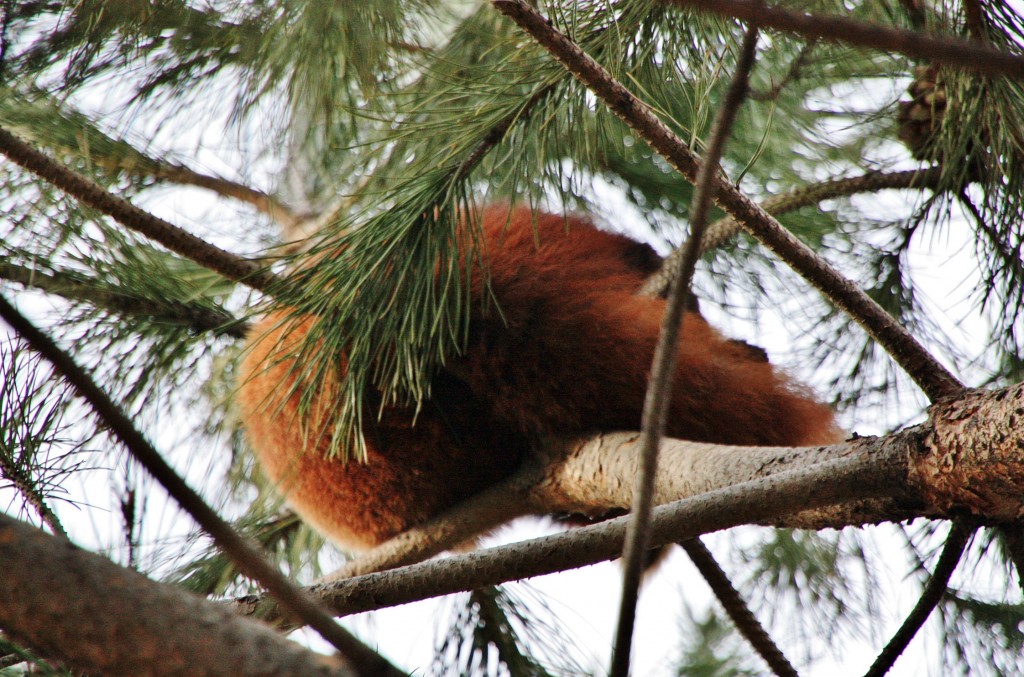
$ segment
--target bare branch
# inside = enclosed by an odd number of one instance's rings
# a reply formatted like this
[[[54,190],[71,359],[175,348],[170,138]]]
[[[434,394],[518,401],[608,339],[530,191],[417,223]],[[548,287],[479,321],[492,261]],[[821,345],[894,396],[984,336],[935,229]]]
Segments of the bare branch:
[[[968,391],[956,400],[933,407],[929,422],[882,438],[858,438],[835,446],[802,448],[739,447],[663,439],[660,455],[663,462],[656,481],[656,503],[678,502],[655,509],[650,544],[656,546],[745,523],[812,529],[833,528],[923,517],[948,518],[969,511],[987,521],[1005,522],[1024,512],[1024,460],[1018,450],[1024,443],[1024,428],[1013,425],[1014,412],[1024,408],[1024,384],[996,391]],[[614,558],[620,550],[626,517],[532,541],[374,575],[364,575],[314,587],[311,591],[340,613],[353,613],[574,567]],[[564,513],[600,515],[630,506],[637,468],[636,433],[609,433],[587,440],[549,445],[539,463],[506,498],[512,513]],[[472,537],[472,498],[449,513],[421,527],[424,532],[447,533],[441,523],[456,513],[464,521],[457,541],[417,547],[419,556],[430,556]],[[280,615],[266,598],[249,597],[238,602],[245,612],[277,619]],[[361,567],[359,559],[344,567],[334,579],[384,565],[376,550],[370,552],[371,567]],[[494,509],[475,523],[479,534],[503,522]],[[497,492],[488,499],[491,504],[501,499]],[[860,463],[872,469],[854,470]]]
[[[351,614],[503,582],[556,572],[612,559],[619,555],[629,516],[549,536],[444,559],[416,564],[383,573],[369,574],[311,588],[312,592],[338,614]],[[887,495],[906,482],[905,450],[895,443],[884,450],[861,451],[850,456],[771,475],[715,490],[654,509],[652,516],[651,546],[663,545],[741,524],[769,520],[777,515],[854,500]],[[260,598],[248,597],[237,601],[237,608],[243,613],[259,612],[265,620],[276,620],[273,610]],[[549,490],[542,486],[537,490],[554,499]],[[695,445],[706,449],[717,445]]]
[[[901,53],[911,57],[937,63],[953,65],[985,75],[997,75],[1017,79],[1024,79],[1024,58],[998,51],[989,46],[977,42],[948,37],[926,36],[914,31],[892,28],[844,17],[836,17],[805,13],[769,6],[761,0],[670,0],[673,4],[722,16],[758,22],[761,26],[798,34],[812,39]]]
[[[699,538],[693,538],[679,543],[711,588],[717,598],[737,629],[764,660],[775,675],[782,677],[798,677],[798,673],[748,607],[725,573],[715,560],[712,554]]]
[[[759,206],[763,211],[774,216],[817,204],[825,200],[888,189],[911,189],[933,188],[938,185],[942,168],[932,167],[927,169],[890,172],[869,172],[858,176],[824,181],[816,183],[765,199]],[[661,296],[666,292],[673,276],[673,272],[683,254],[681,249],[677,248],[666,257],[661,268],[646,281],[639,294],[650,296]],[[709,225],[701,243],[701,254],[723,245],[743,228],[734,216],[727,216]]]
[[[267,561],[255,545],[242,537],[210,507],[166,462],[159,453],[134,426],[124,413],[73,359],[27,320],[4,297],[0,295],[0,314],[32,348],[50,362],[54,367],[92,407],[102,422],[140,463],[196,521],[232,559],[241,571],[264,585],[292,616],[303,619],[333,645],[364,674],[401,674],[393,666],[338,625],[307,595],[295,586]]]
[[[0,561],[4,561],[4,572],[0,579],[0,625],[11,638],[51,659],[56,659],[91,674],[115,675],[248,674],[349,676],[355,674],[336,659],[314,653],[287,640],[270,629],[234,614],[228,609],[172,587],[149,580],[137,572],[117,566],[105,558],[83,550],[0,513]]]
[[[954,522],[933,573],[917,603],[901,626],[870,667],[864,677],[883,677],[907,647],[946,592],[950,578],[961,558],[970,537],[976,530],[975,522],[958,520]]]
[[[141,315],[155,317],[167,322],[187,326],[197,331],[208,332],[244,339],[248,330],[248,323],[233,317],[229,313],[169,300],[154,301],[111,289],[106,289],[87,283],[73,275],[60,272],[46,272],[0,260],[0,278],[62,297],[69,300],[87,302],[99,308],[123,315]]]
[[[747,29],[742,42],[735,72],[711,131],[704,163],[698,171],[691,208],[691,232],[671,288],[661,328],[643,408],[640,445],[640,471],[637,478],[624,552],[623,586],[610,671],[612,677],[628,676],[637,601],[647,548],[648,524],[653,504],[653,490],[657,465],[658,444],[665,431],[677,360],[684,310],[707,222],[707,214],[714,196],[713,176],[719,172],[719,163],[738,111],[746,95],[749,74],[754,64],[758,33],[755,23]]]
[[[231,198],[251,205],[262,213],[266,214],[286,228],[293,227],[303,219],[270,194],[241,183],[220,177],[201,173],[182,165],[164,162],[157,159],[149,159],[153,166],[153,178],[185,185],[191,185],[207,189],[221,196]]]
[[[963,387],[913,336],[852,282],[837,272],[834,268],[743,194],[723,176],[715,175],[716,198],[719,205],[732,215],[760,241],[863,327],[894,359],[932,400],[958,393]],[[697,155],[648,108],[602,67],[522,0],[491,0],[498,10],[529,27],[530,34],[581,81],[653,149],[660,154],[682,175],[693,181],[701,163]]]
[[[139,208],[107,191],[101,186],[46,156],[4,129],[0,127],[0,151],[11,160],[86,204],[110,216],[123,225],[145,235],[173,251],[225,276],[264,292],[280,280],[274,274],[258,264],[221,249]]]

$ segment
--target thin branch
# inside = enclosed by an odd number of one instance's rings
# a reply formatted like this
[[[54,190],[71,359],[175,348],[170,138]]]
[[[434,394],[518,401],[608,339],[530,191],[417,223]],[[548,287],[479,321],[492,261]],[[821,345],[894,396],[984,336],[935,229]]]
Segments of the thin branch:
[[[1000,532],[1003,537],[1007,553],[1016,570],[1018,586],[1024,593],[1024,522],[1018,521],[1001,527]]]
[[[766,91],[759,91],[751,90],[748,94],[748,98],[757,101],[773,101],[777,99],[786,86],[800,77],[804,67],[810,59],[812,53],[817,44],[813,41],[803,46],[783,77],[779,82],[775,83]]]
[[[199,332],[210,332],[235,338],[245,338],[249,327],[248,323],[234,317],[225,311],[214,310],[176,301],[155,301],[117,290],[100,288],[96,285],[85,282],[74,275],[59,271],[45,272],[0,259],[0,278],[62,297],[68,300],[86,302],[104,310],[123,315],[140,315],[152,317],[171,323],[187,326]]]
[[[691,232],[668,298],[644,403],[639,449],[640,465],[624,551],[623,587],[610,671],[611,677],[624,677],[628,674],[638,595],[647,550],[648,524],[652,507],[659,441],[664,435],[676,368],[683,314],[707,221],[707,214],[714,196],[713,176],[719,172],[719,163],[738,111],[746,95],[749,74],[754,64],[758,34],[756,23],[747,28],[742,42],[734,75],[710,134],[705,160],[698,173],[691,208]]]
[[[929,353],[913,336],[852,282],[837,272],[834,268],[743,194],[723,176],[715,175],[717,203],[740,222],[760,241],[863,327],[893,358],[933,401],[942,397],[957,394],[963,388],[958,380]],[[701,162],[696,154],[606,70],[591,58],[523,0],[491,0],[497,9],[519,23],[648,144],[684,176],[693,181]]]
[[[761,26],[798,34],[807,38],[901,53],[913,58],[957,66],[979,74],[1004,76],[1015,79],[1024,79],[1024,57],[1004,53],[977,42],[949,37],[926,36],[914,31],[887,27],[854,19],[805,13],[769,6],[760,0],[670,0],[675,5],[727,17],[758,22]]]
[[[737,629],[764,660],[775,675],[782,677],[798,677],[798,673],[782,652],[763,626],[753,614],[711,553],[699,538],[692,538],[679,543],[708,584]]]
[[[23,496],[25,501],[34,508],[40,518],[51,530],[53,534],[65,540],[69,540],[69,536],[59,519],[46,502],[44,496],[36,487],[24,469],[17,467],[7,461],[5,454],[0,454],[0,474]]]
[[[221,249],[149,213],[114,195],[99,185],[48,157],[0,126],[0,151],[12,161],[90,206],[113,218],[123,225],[147,236],[171,250],[229,278],[265,292],[280,281],[278,277],[258,264]]]
[[[373,573],[316,586],[309,590],[338,615],[352,614],[524,578],[563,571],[619,557],[629,515],[554,535],[442,559],[419,563],[381,573]],[[710,491],[656,508],[652,513],[650,545],[659,546],[742,524],[761,523],[781,514],[892,494],[894,487],[906,486],[906,450],[900,442],[847,457],[810,465]],[[245,614],[257,613],[263,619],[276,622],[279,616],[265,598],[250,596],[236,600],[236,609]]]
[[[979,0],[962,0],[966,23],[970,37],[977,41],[984,41],[986,37],[985,22],[985,15],[984,10]]]
[[[976,529],[976,525],[973,521],[957,520],[953,524],[933,573],[917,603],[904,622],[870,667],[864,677],[883,677],[907,647],[946,592],[950,578],[961,558],[969,539]]]
[[[209,506],[166,462],[159,453],[135,427],[125,414],[76,362],[30,322],[4,297],[0,295],[0,314],[36,352],[46,358],[90,405],[107,428],[178,503],[214,540],[232,559],[242,572],[264,585],[290,615],[304,620],[333,645],[364,674],[402,674],[382,657],[335,623],[325,611],[270,564],[256,546],[242,537]]]
[[[859,176],[822,181],[765,199],[758,205],[764,212],[775,216],[820,203],[825,200],[888,189],[912,189],[936,188],[942,175],[940,166],[925,169],[890,172],[868,172]],[[724,245],[742,229],[740,222],[733,216],[726,216],[709,225],[701,243],[701,254]],[[650,276],[640,291],[639,295],[660,296],[666,293],[679,260],[683,255],[681,248],[677,248],[666,257],[659,271]]]
[[[200,173],[182,165],[164,162],[150,157],[147,161],[153,165],[153,178],[185,185],[191,185],[207,189],[221,196],[232,198],[251,205],[287,228],[299,223],[302,219],[278,200],[269,194],[241,183],[220,177]]]

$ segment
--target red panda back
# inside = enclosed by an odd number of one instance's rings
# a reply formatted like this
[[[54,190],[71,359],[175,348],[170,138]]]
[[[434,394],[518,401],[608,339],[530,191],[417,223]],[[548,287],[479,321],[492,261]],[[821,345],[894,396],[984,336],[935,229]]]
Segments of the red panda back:
[[[597,229],[584,219],[534,213],[524,208],[491,207],[482,216],[487,272],[475,271],[470,279],[470,332],[466,351],[433,379],[431,399],[415,418],[410,408],[389,407],[363,431],[369,453],[366,464],[325,458],[329,438],[306,443],[300,418],[290,352],[308,329],[310,321],[282,325],[282,315],[272,315],[253,329],[253,339],[241,367],[238,401],[248,437],[268,475],[307,521],[341,545],[366,548],[423,521],[514,472],[534,443],[545,436],[639,427],[648,376],[665,301],[634,295],[658,261],[648,246]],[[684,319],[680,358],[668,428],[671,437],[732,444],[797,445],[834,442],[839,436],[830,411],[748,347],[723,338],[697,314],[689,312]],[[313,409],[330,412],[332,383],[326,383]]]

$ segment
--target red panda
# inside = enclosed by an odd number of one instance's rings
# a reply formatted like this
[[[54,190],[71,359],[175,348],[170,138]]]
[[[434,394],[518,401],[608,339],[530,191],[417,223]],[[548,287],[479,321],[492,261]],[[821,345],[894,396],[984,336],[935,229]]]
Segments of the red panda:
[[[498,206],[483,211],[482,223],[492,301],[485,302],[485,277],[476,271],[469,282],[470,321],[467,347],[432,379],[431,396],[418,413],[411,406],[385,406],[379,418],[370,415],[363,431],[369,458],[364,463],[327,458],[328,438],[304,444],[309,427],[299,417],[300,370],[294,370],[292,353],[312,321],[282,322],[284,311],[272,314],[255,327],[240,370],[238,403],[248,438],[265,471],[297,512],[311,525],[344,548],[369,548],[437,514],[512,474],[542,437],[638,428],[665,301],[636,295],[645,278],[660,264],[651,247],[598,229],[585,219]],[[744,445],[810,445],[838,441],[840,433],[831,410],[767,362],[761,350],[724,338],[695,311],[685,315],[667,435],[688,440]],[[326,383],[313,409],[331,409],[331,383]],[[364,411],[378,412],[380,395],[370,392]]]

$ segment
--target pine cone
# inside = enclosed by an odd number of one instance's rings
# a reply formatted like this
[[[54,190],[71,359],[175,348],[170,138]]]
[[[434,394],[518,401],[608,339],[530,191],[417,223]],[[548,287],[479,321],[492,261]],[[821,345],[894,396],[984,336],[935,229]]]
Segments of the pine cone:
[[[946,88],[941,79],[938,65],[917,66],[914,72],[915,78],[908,88],[912,101],[899,101],[898,126],[898,136],[910,150],[914,158],[921,160],[939,160],[935,155],[934,142],[947,106]]]

